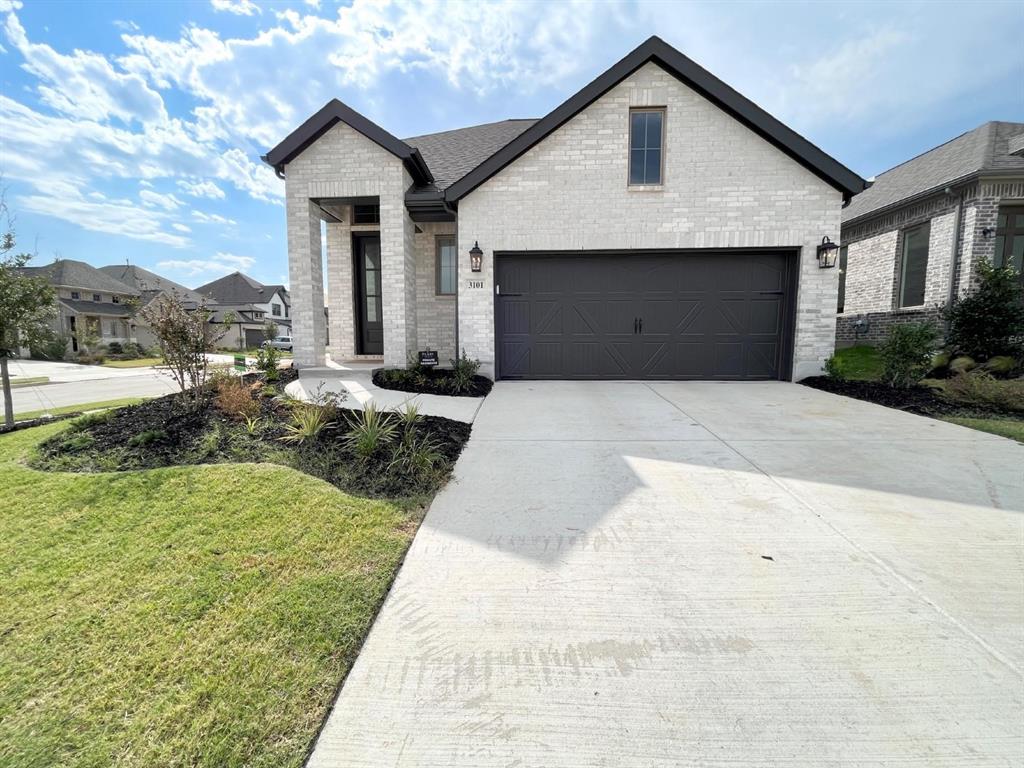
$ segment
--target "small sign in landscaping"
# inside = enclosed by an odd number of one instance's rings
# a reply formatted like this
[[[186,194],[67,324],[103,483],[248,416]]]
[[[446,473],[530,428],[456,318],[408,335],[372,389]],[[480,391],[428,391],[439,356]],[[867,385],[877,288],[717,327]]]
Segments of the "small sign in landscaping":
[[[432,368],[437,366],[439,363],[438,351],[427,350],[418,352],[419,365],[422,367]]]
[[[246,371],[246,358],[244,354],[234,354],[234,370],[242,372]]]

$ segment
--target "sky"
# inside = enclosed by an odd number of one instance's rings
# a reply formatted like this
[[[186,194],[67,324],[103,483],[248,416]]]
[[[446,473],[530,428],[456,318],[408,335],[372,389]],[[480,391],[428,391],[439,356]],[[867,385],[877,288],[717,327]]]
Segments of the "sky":
[[[184,2],[64,2],[0,0],[0,174],[21,250],[35,253],[35,265],[66,257],[98,265],[132,262],[194,287],[238,269],[265,283],[288,283],[283,184],[259,158],[331,98],[338,98],[400,138],[509,118],[541,118],[653,33],[658,35],[849,167],[867,178],[992,119],[1024,122],[1024,2],[745,3],[741,2],[443,2],[203,0]]]

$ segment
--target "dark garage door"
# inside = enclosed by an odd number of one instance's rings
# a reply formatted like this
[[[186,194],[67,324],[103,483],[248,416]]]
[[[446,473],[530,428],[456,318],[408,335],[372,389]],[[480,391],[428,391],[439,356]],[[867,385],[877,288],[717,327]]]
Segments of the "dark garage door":
[[[776,379],[788,376],[789,352],[792,253],[713,252],[653,254],[646,252],[608,254],[498,255],[496,266],[496,335],[499,378],[574,379]]]

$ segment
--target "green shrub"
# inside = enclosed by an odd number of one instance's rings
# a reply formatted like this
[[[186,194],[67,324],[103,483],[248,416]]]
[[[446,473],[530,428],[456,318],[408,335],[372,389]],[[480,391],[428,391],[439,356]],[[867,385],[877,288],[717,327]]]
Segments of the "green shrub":
[[[933,349],[937,335],[935,328],[927,323],[907,323],[891,326],[886,340],[878,349],[883,362],[882,380],[889,386],[895,388],[908,388],[920,381],[929,370]]]
[[[844,380],[845,378],[839,358],[834,354],[827,358],[824,364],[824,368],[826,376],[835,380]]]
[[[112,341],[107,346],[107,350],[109,354],[114,355],[121,355],[124,353],[124,349],[121,343],[116,341]]]
[[[464,349],[461,355],[456,359],[450,360],[451,366],[451,390],[454,395],[470,392],[474,378],[478,373],[482,363],[478,360],[469,358]]]
[[[243,419],[245,427],[246,433],[251,436],[258,436],[262,431],[264,424],[263,419],[258,415],[251,415],[243,414]]]
[[[968,373],[962,373],[948,380],[944,390],[946,397],[962,405],[975,406],[1013,412],[1024,412],[1024,379],[1001,380],[984,371],[978,370]]]
[[[75,432],[68,435],[61,443],[61,450],[69,452],[78,452],[90,447],[94,444],[95,440],[92,435],[86,432]]]
[[[974,369],[977,365],[974,359],[968,356],[959,356],[950,361],[948,368],[950,372],[954,374],[964,373]]]
[[[272,346],[260,347],[256,350],[255,357],[255,368],[263,372],[267,381],[275,381],[279,379],[279,375],[278,366],[281,356],[280,350]]]
[[[32,359],[58,361],[63,360],[67,355],[67,351],[69,340],[69,336],[58,334],[49,337],[33,345],[30,350]]]
[[[349,431],[345,438],[346,443],[356,457],[362,460],[367,460],[384,447],[393,441],[400,425],[389,414],[379,410],[371,403],[367,403],[363,410],[345,418]]]
[[[128,441],[129,447],[142,447],[166,438],[168,433],[161,429],[151,429],[142,432],[132,437]]]
[[[997,376],[1007,376],[1013,373],[1020,365],[1019,361],[1012,357],[1007,355],[995,356],[987,360],[981,367],[986,371]]]
[[[442,456],[436,444],[427,437],[417,435],[414,429],[403,434],[402,438],[394,443],[390,460],[385,471],[388,475],[395,473],[407,479],[422,480],[433,471],[442,460]]]
[[[949,324],[948,343],[957,353],[971,356],[977,359],[985,359],[1000,355],[1018,356],[1021,350],[1021,338],[1024,334],[1024,300],[1017,272],[1011,267],[996,268],[986,260],[982,260],[978,266],[980,280],[978,288],[968,296],[957,299],[944,315]]]
[[[291,421],[284,426],[285,433],[280,439],[285,442],[303,445],[316,439],[323,430],[335,426],[334,422],[329,420],[327,410],[315,405],[304,403],[293,408]]]
[[[105,410],[85,414],[73,420],[69,429],[72,431],[77,431],[84,430],[93,426],[105,423],[110,419],[114,412],[113,410]]]

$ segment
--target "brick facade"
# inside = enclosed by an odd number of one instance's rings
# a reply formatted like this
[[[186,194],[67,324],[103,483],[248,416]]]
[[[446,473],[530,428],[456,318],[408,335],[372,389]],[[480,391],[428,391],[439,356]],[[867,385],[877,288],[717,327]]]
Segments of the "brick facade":
[[[976,285],[978,262],[993,259],[995,240],[985,229],[994,230],[1000,203],[1024,201],[1024,181],[983,179],[957,189],[953,195],[942,192],[843,226],[841,242],[848,248],[844,312],[837,317],[836,340],[838,346],[866,343],[875,345],[884,341],[891,325],[905,322],[931,322],[942,332],[942,310],[947,305],[951,291],[956,295],[965,295]],[[898,308],[898,289],[904,231],[930,221],[929,246],[924,306],[916,308]],[[958,212],[960,216],[960,235],[954,252],[954,236]]]
[[[454,222],[438,222],[434,223],[422,223],[417,225],[421,232],[415,234],[417,324],[418,349],[437,349],[442,365],[456,356],[456,296],[436,295],[436,243],[439,235],[456,235],[456,226]]]
[[[482,273],[472,273],[467,259],[459,259],[459,344],[484,363],[484,372],[493,376],[495,361],[493,259],[494,251],[677,248],[801,247],[794,358],[794,379],[817,374],[834,347],[838,269],[819,270],[814,251],[824,234],[836,239],[840,225],[841,193],[654,64],[649,62],[459,202],[459,254],[466,254],[477,240],[485,254]],[[655,188],[627,187],[628,108],[637,106],[666,106],[664,184]],[[482,281],[483,287],[469,287],[471,281]]]

